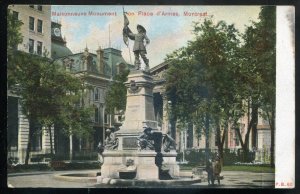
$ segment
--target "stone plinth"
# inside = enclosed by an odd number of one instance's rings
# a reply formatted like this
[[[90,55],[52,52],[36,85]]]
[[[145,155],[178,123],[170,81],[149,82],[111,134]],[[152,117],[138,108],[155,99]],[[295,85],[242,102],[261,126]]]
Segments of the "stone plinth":
[[[170,152],[162,152],[163,159],[163,163],[169,170],[169,172],[170,176],[175,177],[179,177],[179,173],[180,169],[178,163],[177,165],[176,158],[177,154],[175,150],[171,150]]]
[[[142,179],[159,179],[159,172],[158,168],[155,163],[155,156],[158,154],[154,151],[146,150],[145,151],[141,151],[137,152],[137,158],[138,162],[137,169],[137,177],[135,178]]]
[[[155,164],[155,157],[157,153],[154,151],[149,150],[137,151],[122,151],[120,150],[116,151],[106,151],[103,153],[104,159],[104,163],[101,168],[101,177],[102,179],[109,178],[120,178],[119,176],[119,172],[124,170],[126,162],[130,159],[134,161],[134,162],[133,166],[137,168],[136,169],[137,173],[135,178],[140,179],[158,179],[159,177],[159,173],[158,168]]]

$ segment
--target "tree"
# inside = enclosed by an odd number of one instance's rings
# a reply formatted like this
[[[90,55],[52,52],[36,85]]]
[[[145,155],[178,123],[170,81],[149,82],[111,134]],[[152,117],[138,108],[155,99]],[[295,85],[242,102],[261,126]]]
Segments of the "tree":
[[[234,25],[228,25],[223,21],[217,22],[215,25],[211,19],[207,19],[202,23],[195,23],[194,28],[195,37],[193,41],[189,41],[187,47],[180,48],[167,56],[167,60],[170,60],[172,65],[167,72],[166,89],[173,104],[174,111],[180,122],[193,122],[198,128],[205,129],[206,139],[207,141],[210,128],[215,128],[219,152],[222,156],[224,141],[230,124],[237,134],[241,143],[244,155],[244,161],[248,160],[249,145],[251,130],[256,138],[258,118],[259,114],[270,121],[271,133],[271,163],[274,163],[274,130],[275,108],[275,7],[262,7],[259,17],[260,22],[253,22],[242,35],[235,29]],[[239,119],[247,114],[248,120],[248,125],[244,138],[242,137]],[[255,137],[251,140],[255,145]],[[220,133],[223,128],[223,134]],[[263,110],[260,114],[259,110]],[[206,145],[206,149],[210,145]]]
[[[34,123],[42,125],[46,127],[50,134],[51,154],[53,154],[52,135],[51,129],[55,123],[61,123],[73,127],[70,132],[79,135],[91,134],[92,128],[90,124],[91,118],[90,111],[83,106],[79,107],[74,105],[83,95],[82,91],[84,91],[85,87],[81,79],[65,71],[64,68],[51,61],[47,56],[47,51],[44,52],[44,56],[39,56],[26,53],[16,49],[16,45],[22,42],[20,31],[21,22],[15,19],[12,14],[8,11],[8,50],[7,61],[8,89],[20,96],[20,102],[22,106],[22,113],[26,116],[30,123]],[[32,139],[34,135],[33,126],[30,126],[29,131],[27,148],[26,153],[25,164],[28,164],[29,156],[31,149]]]
[[[106,94],[105,101],[106,107],[106,111],[111,114],[115,114],[115,110],[125,110],[126,108],[126,99],[127,91],[126,87],[124,83],[127,81],[127,77],[129,73],[129,70],[124,70],[126,71],[122,72],[121,73],[114,76],[113,81],[110,86]]]
[[[222,157],[224,143],[229,120],[230,118],[235,120],[238,118],[233,116],[233,109],[241,108],[241,100],[235,91],[236,85],[232,68],[238,62],[235,55],[239,45],[238,32],[233,25],[228,25],[223,21],[213,24],[212,19],[207,19],[201,24],[195,23],[194,28],[195,40],[189,42],[187,47],[179,49],[166,58],[172,61],[172,66],[168,69],[166,83],[166,89],[170,95],[168,97],[173,98],[175,113],[180,121],[189,122],[193,122],[197,128],[205,129],[206,139],[206,147],[208,151],[208,144],[209,132],[212,127],[216,129],[217,138],[219,151]],[[223,125],[223,135],[221,136],[220,125]]]
[[[252,106],[252,118],[255,118],[257,124],[257,117],[259,113],[258,109],[263,110],[260,113],[263,118],[269,121],[271,132],[271,166],[274,166],[274,142],[275,120],[275,97],[276,53],[276,6],[263,6],[259,15],[259,22],[253,22],[251,26],[247,27],[245,34],[244,33],[245,44],[243,48],[243,56],[244,60],[242,64],[244,68],[244,74],[246,77],[248,85],[245,91],[251,100]],[[253,126],[254,130],[257,127]],[[245,69],[249,67],[252,69]]]
[[[50,140],[51,154],[53,154],[52,129],[55,124],[65,125],[70,126],[65,128],[68,133],[75,134],[80,137],[84,136],[88,136],[92,133],[92,129],[91,110],[86,108],[83,103],[80,106],[76,105],[84,95],[83,90],[84,92],[85,87],[83,81],[72,74],[68,72],[66,72],[64,68],[54,63],[50,64],[46,62],[44,63],[40,63],[41,67],[40,71],[38,73],[41,75],[40,80],[40,85],[36,89],[38,93],[37,94],[39,97],[36,102],[40,107],[38,114],[38,119],[41,124],[46,127],[48,131],[50,136]]]

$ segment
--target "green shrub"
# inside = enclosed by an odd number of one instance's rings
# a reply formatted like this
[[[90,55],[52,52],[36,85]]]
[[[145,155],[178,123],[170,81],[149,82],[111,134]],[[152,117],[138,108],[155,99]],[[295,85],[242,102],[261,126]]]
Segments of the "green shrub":
[[[68,170],[83,169],[96,169],[100,168],[100,163],[98,162],[87,162],[89,163],[85,162],[83,163],[79,162],[81,163],[77,162],[70,162],[72,163],[67,163],[66,169],[67,168]]]
[[[31,171],[40,171],[51,170],[51,168],[47,165],[49,164],[31,164],[27,165],[23,164],[19,164],[17,165],[8,165],[7,167],[7,171],[10,173],[16,172]]]
[[[205,164],[205,149],[188,149],[190,150],[185,150],[185,158],[190,164],[194,164],[203,165]]]
[[[223,156],[223,161],[224,163],[222,164],[227,165],[231,165],[239,161],[239,159],[238,155],[234,152],[230,152],[230,150],[228,149],[224,149]]]

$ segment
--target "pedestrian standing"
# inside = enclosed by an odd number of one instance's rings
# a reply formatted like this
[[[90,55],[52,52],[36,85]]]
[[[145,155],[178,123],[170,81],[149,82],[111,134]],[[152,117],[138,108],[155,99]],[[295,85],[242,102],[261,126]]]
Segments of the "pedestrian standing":
[[[212,184],[214,184],[214,180],[216,179],[218,180],[218,184],[220,185],[220,181],[221,165],[220,159],[218,156],[213,164],[213,179]]]
[[[206,167],[207,177],[208,185],[214,184],[213,183],[213,170],[212,161],[210,158],[207,162]]]

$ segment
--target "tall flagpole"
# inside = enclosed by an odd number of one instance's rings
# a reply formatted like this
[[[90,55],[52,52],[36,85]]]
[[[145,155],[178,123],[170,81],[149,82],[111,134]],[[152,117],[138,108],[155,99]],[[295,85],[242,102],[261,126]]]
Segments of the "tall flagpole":
[[[111,48],[111,44],[110,31],[110,23],[109,25],[109,48]]]
[[[128,44],[129,54],[130,60],[131,66],[132,64],[131,55],[129,43]]]

